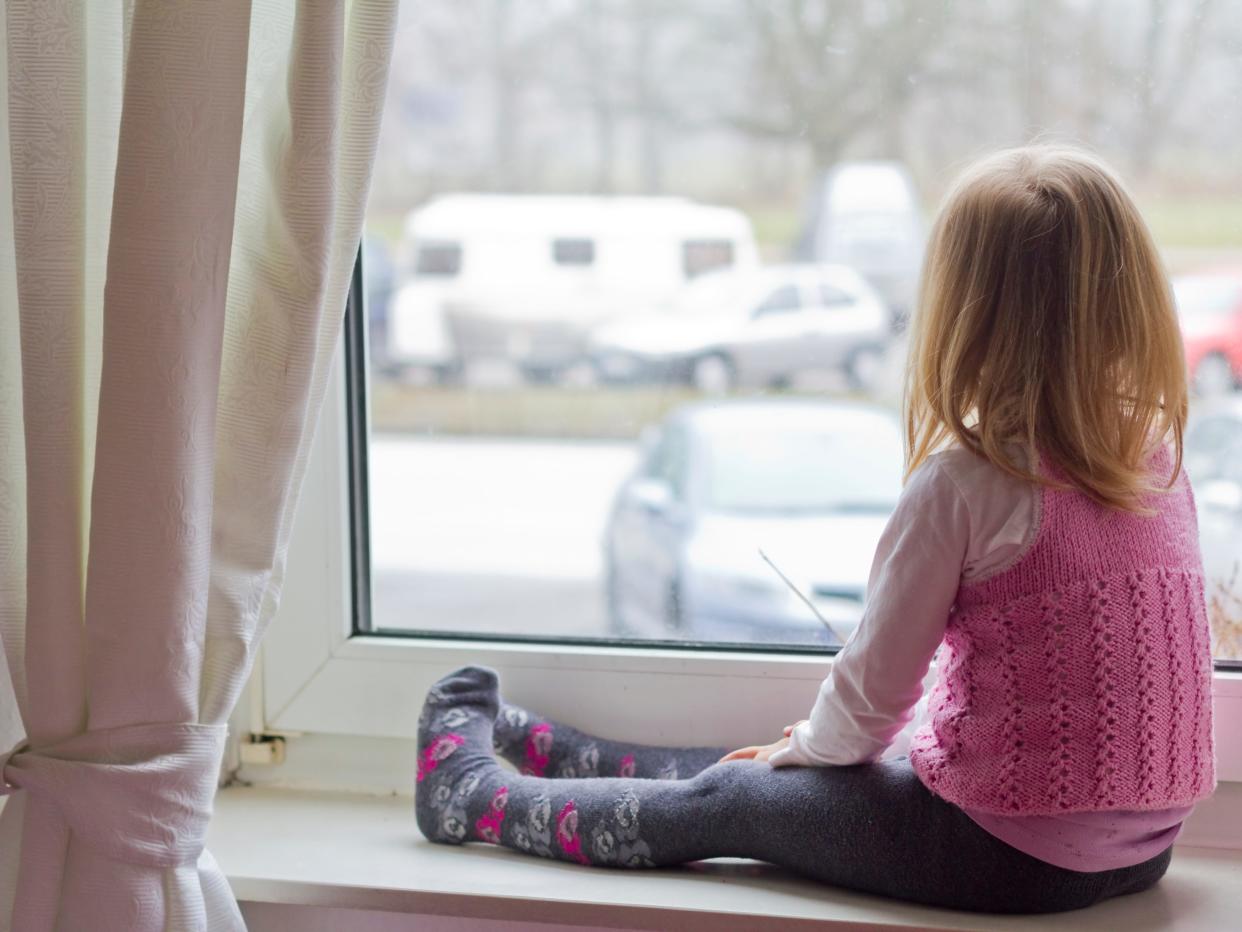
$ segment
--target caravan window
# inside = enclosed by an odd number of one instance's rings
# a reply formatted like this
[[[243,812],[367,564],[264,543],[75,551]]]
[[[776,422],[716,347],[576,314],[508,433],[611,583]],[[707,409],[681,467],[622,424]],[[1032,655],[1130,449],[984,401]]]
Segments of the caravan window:
[[[595,240],[584,238],[561,238],[553,241],[553,259],[557,265],[580,266],[591,266],[595,260]]]
[[[691,240],[683,243],[683,272],[688,279],[718,269],[734,265],[734,243],[728,240]]]
[[[420,277],[455,277],[461,272],[462,250],[460,243],[445,241],[441,242],[426,242],[419,245],[415,266],[415,274]]]

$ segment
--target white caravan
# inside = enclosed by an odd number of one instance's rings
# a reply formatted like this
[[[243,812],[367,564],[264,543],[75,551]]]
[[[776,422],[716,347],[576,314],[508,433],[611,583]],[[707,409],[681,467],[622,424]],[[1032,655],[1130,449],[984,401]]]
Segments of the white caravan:
[[[442,376],[480,359],[504,359],[518,366],[529,379],[553,378],[583,358],[588,331],[603,322],[647,311],[672,299],[688,280],[713,269],[758,267],[754,233],[747,217],[737,210],[672,198],[458,194],[439,197],[409,215],[404,228],[399,274],[403,283],[391,302],[388,335],[389,364],[396,369],[430,368]]]

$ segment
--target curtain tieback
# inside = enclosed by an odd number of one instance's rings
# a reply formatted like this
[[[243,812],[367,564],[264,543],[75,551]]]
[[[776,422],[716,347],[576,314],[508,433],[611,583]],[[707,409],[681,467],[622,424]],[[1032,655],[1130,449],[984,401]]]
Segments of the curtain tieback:
[[[202,852],[227,735],[227,726],[187,723],[138,725],[84,732],[61,742],[36,748],[24,741],[0,757],[0,796],[21,790],[56,805],[72,831],[93,848],[113,860],[138,866],[175,867],[195,863]]]

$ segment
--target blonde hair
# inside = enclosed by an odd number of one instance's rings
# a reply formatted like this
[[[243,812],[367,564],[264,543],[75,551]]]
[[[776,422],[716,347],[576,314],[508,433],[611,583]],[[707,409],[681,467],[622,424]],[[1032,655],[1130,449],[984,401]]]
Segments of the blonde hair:
[[[1171,487],[1180,470],[1187,401],[1185,362],[1170,287],[1155,245],[1137,207],[1113,172],[1093,156],[1070,147],[1037,145],[998,152],[967,168],[948,194],[931,232],[912,332],[905,393],[906,477],[945,443],[955,440],[1010,474],[1044,485],[1057,485],[1038,473],[1039,450],[1058,467],[1072,485],[1105,506],[1145,514],[1139,498],[1146,492]],[[1172,434],[1175,460],[1167,485],[1154,486],[1145,466],[1147,457]],[[1014,442],[1026,457],[1014,457]]]

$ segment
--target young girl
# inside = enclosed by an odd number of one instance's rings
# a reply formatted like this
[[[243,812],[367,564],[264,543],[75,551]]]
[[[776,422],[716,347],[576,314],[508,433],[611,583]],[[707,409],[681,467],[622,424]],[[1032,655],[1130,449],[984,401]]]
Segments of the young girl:
[[[466,667],[433,686],[420,719],[416,811],[421,832],[435,842],[485,841],[546,857],[595,865],[657,866],[720,856],[760,858],[828,883],[922,903],[989,912],[1047,912],[1072,909],[1151,886],[1165,873],[1181,822],[1214,788],[1210,650],[1193,498],[1180,461],[1187,391],[1181,344],[1169,289],[1154,244],[1132,201],[1109,170],[1087,154],[1066,148],[1030,147],[998,153],[969,169],[950,192],[932,233],[912,340],[906,399],[908,483],[877,550],[862,625],[836,658],[810,715],[773,744],[731,752],[630,746],[595,738],[502,702],[492,671]],[[922,681],[938,648],[936,685],[921,703]],[[508,774],[492,757],[493,747],[522,771]]]

